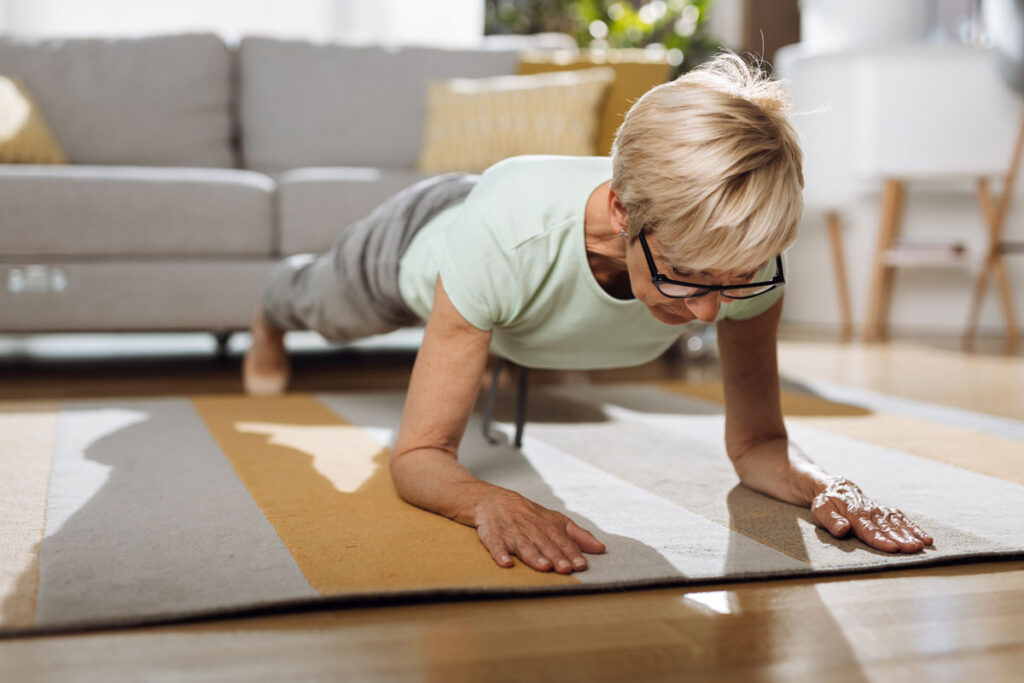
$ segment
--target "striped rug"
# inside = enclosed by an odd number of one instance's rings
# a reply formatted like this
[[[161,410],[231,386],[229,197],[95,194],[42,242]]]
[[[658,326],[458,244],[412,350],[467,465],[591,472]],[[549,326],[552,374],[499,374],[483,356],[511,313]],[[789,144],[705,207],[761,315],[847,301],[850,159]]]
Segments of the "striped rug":
[[[741,486],[725,454],[719,386],[665,383],[546,388],[533,391],[523,449],[487,445],[475,417],[462,446],[462,460],[479,476],[567,514],[607,543],[608,553],[590,557],[590,570],[570,576],[538,573],[524,566],[499,569],[479,545],[474,530],[407,505],[394,494],[387,470],[388,447],[398,426],[404,396],[397,392],[303,395],[266,399],[220,396],[0,403],[0,635],[141,624],[320,604],[577,591],[878,570],[975,559],[1024,556],[1020,512],[1024,507],[1024,423],[929,407],[889,398],[881,411],[869,395],[827,400],[797,387],[783,394],[791,437],[830,472],[848,476],[878,501],[899,507],[937,539],[934,546],[911,556],[872,550],[856,539],[837,540],[815,525],[807,509],[777,501]],[[500,421],[495,427],[508,438],[512,426]],[[510,418],[509,406],[500,406],[499,419]]]

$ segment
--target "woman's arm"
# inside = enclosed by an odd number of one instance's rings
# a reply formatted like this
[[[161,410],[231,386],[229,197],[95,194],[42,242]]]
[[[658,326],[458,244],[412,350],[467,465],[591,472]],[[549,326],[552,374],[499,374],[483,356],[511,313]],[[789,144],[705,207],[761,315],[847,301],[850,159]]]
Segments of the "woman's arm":
[[[744,321],[724,320],[718,323],[718,341],[722,365],[726,412],[726,451],[745,486],[787,502],[805,506],[826,486],[829,476],[795,446],[789,448],[788,437],[782,415],[776,352],[776,336],[782,305],[781,297],[771,308],[756,317]],[[767,453],[767,457],[749,457]]]
[[[566,573],[587,568],[582,552],[603,552],[605,546],[562,514],[542,507],[514,492],[479,480],[457,462],[457,451],[477,397],[488,354],[491,335],[472,326],[455,310],[438,278],[431,315],[414,365],[400,429],[390,461],[391,477],[400,496],[412,504],[476,528],[481,542],[500,566],[511,567],[514,554],[536,570]]]
[[[888,551],[916,552],[934,540],[897,510],[878,505],[864,495],[857,485],[846,479],[829,475],[788,439],[782,416],[776,350],[777,330],[783,304],[781,298],[769,310],[749,320],[724,320],[718,323],[718,340],[721,358],[726,409],[726,450],[742,483],[748,487],[787,502],[810,508],[817,523],[837,537],[843,537],[852,529],[857,537],[872,547]]]

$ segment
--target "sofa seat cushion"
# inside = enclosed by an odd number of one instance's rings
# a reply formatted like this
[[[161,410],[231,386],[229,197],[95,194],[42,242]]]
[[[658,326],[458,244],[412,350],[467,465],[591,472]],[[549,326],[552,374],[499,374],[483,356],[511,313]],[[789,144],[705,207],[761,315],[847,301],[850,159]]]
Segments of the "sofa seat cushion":
[[[232,55],[224,41],[214,34],[185,34],[127,38],[35,38],[0,36],[0,74],[20,80],[32,94],[55,137],[73,164],[227,167],[238,166],[232,143]]]
[[[427,85],[430,80],[459,77],[474,78],[515,73],[519,55],[514,51],[341,45],[251,37],[243,38],[239,50],[240,96],[240,119],[245,167],[268,173],[313,166],[360,166],[414,169],[420,151],[426,108]]]
[[[12,291],[11,287],[0,287],[0,333],[30,332],[166,330],[227,330],[247,328],[253,311],[259,304],[266,275],[277,261],[265,258],[197,259],[70,260],[49,263],[49,273],[59,276],[61,286],[47,291]],[[0,282],[9,283],[19,271],[24,273],[28,264],[0,259]]]
[[[270,255],[273,241],[273,219],[274,181],[269,177],[247,170],[73,165],[63,166],[0,164],[0,204],[3,208],[3,228],[0,232],[0,255],[129,256],[175,255],[213,256],[220,255]]]
[[[358,167],[316,167],[297,169],[286,172],[277,177],[278,187],[280,241],[278,245],[280,253],[288,254],[326,251],[346,228],[367,215],[383,201],[399,191],[421,180],[424,176],[412,170],[385,169]]]

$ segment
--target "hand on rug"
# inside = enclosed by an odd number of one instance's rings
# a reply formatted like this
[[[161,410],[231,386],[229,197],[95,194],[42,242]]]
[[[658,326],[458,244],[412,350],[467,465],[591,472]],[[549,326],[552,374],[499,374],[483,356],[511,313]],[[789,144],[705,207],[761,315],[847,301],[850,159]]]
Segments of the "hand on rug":
[[[933,538],[905,516],[900,510],[878,504],[866,496],[858,485],[847,479],[836,477],[811,502],[811,512],[816,522],[839,539],[846,536],[852,528],[856,536],[871,547],[890,552],[917,552],[934,542]]]
[[[544,507],[514,492],[505,490],[487,498],[478,508],[475,525],[481,542],[499,566],[507,568],[514,566],[511,555],[518,556],[525,564],[538,571],[565,574],[586,570],[587,564],[583,552],[597,554],[605,552],[605,546],[590,533],[576,525],[571,519],[560,513]]]

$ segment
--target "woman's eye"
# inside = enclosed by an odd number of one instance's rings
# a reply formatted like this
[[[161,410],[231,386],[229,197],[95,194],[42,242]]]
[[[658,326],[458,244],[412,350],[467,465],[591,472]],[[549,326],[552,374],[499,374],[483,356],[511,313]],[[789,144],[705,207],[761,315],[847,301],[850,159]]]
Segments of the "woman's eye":
[[[706,274],[699,273],[695,271],[681,271],[675,270],[680,280],[687,282],[698,284],[702,284],[706,282],[707,278]]]

